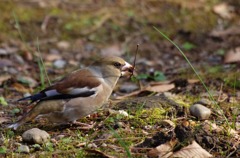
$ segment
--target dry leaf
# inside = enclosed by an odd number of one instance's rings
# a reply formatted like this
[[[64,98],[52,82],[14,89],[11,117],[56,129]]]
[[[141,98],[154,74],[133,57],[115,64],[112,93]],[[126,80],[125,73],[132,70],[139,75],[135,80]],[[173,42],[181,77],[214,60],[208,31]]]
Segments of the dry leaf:
[[[189,79],[187,80],[189,84],[192,84],[200,82],[199,81],[199,79]]]
[[[224,30],[214,30],[209,34],[212,36],[216,37],[220,37],[225,38],[223,37],[230,36],[235,35],[235,36],[240,34],[240,27],[238,26],[232,26]]]
[[[235,15],[233,14],[234,8],[230,6],[226,3],[221,3],[219,4],[218,4],[213,7],[213,11],[221,17],[226,19],[230,19]]]
[[[162,124],[166,126],[169,126],[175,128],[176,127],[175,123],[170,120],[164,119],[166,120],[161,121],[161,125]]]
[[[191,145],[189,145],[186,147],[185,147],[178,151],[172,154],[170,157],[176,157],[191,158],[205,158],[212,157],[212,156],[209,152],[204,149],[195,141],[193,141]]]
[[[22,85],[18,83],[15,83],[12,85],[14,89],[15,89],[19,92],[27,93],[31,92],[31,90],[26,88]]]
[[[1,86],[3,82],[11,78],[11,76],[9,75],[4,75],[0,76],[0,84]]]
[[[150,157],[156,157],[167,158],[171,155],[173,154],[172,151],[173,148],[177,142],[177,140],[172,140],[170,141],[160,145],[153,149],[149,151],[147,155]]]
[[[124,99],[124,98],[136,96],[140,94],[140,93],[147,92],[165,92],[170,90],[176,87],[175,86],[174,84],[169,84],[168,80],[167,82],[153,82],[149,84],[151,85],[142,88],[141,90],[138,90],[131,93],[127,94],[123,96],[119,96],[114,99]]]
[[[170,90],[176,87],[175,86],[174,84],[166,84],[164,85],[158,85],[152,86],[148,86],[145,90],[156,92],[165,92]]]
[[[229,50],[226,54],[224,58],[224,63],[229,63],[240,62],[240,47],[238,47],[232,50]]]

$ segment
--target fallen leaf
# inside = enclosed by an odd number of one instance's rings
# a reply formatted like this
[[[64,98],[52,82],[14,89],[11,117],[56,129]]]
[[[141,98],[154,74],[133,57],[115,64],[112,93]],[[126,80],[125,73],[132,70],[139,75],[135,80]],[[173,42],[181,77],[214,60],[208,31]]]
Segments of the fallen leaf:
[[[192,84],[197,83],[201,80],[197,79],[189,79],[187,80],[189,84]]]
[[[0,84],[1,86],[3,82],[11,78],[11,76],[9,75],[4,75],[0,76]]]
[[[170,90],[176,87],[175,86],[174,84],[170,84],[170,82],[168,81],[165,81],[161,82],[153,82],[148,85],[149,86],[144,87],[140,90],[134,91],[123,96],[119,96],[114,99],[120,99],[118,100],[123,99],[129,97],[131,97],[139,95],[141,93],[147,92],[147,93],[151,92],[149,93],[154,92],[165,92]]]
[[[234,14],[233,15],[234,8],[229,5],[226,3],[221,3],[219,4],[218,4],[213,7],[213,11],[221,17],[225,19],[229,19],[233,18]]]
[[[240,27],[238,26],[234,26],[230,27],[224,30],[214,30],[209,34],[212,36],[217,37],[221,37],[223,38],[227,36],[238,35],[240,34]]]
[[[160,145],[153,149],[149,151],[147,155],[150,157],[156,157],[167,158],[174,153],[172,153],[173,148],[177,142],[177,140],[175,139],[173,140],[172,140],[163,144]]]
[[[195,141],[193,141],[192,144],[188,145],[188,146],[183,148],[176,152],[171,155],[170,157],[177,157],[192,158],[205,158],[212,157],[212,156],[209,152],[204,149]]]
[[[19,92],[27,93],[31,92],[31,90],[26,88],[21,84],[17,83],[13,83],[13,85],[12,85],[14,89],[18,91]]]
[[[144,90],[146,90],[154,92],[165,92],[170,90],[176,87],[175,86],[174,84],[164,84],[166,85],[161,85],[149,86]]]
[[[227,52],[224,58],[224,63],[231,63],[240,62],[240,47],[237,47],[237,48],[230,50]]]

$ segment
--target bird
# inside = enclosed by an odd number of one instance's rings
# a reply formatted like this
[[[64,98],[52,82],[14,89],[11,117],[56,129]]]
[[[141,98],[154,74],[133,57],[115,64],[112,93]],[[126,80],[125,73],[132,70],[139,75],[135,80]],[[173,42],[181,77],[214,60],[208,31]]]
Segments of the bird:
[[[107,102],[117,82],[121,76],[132,76],[134,69],[134,67],[123,59],[119,57],[113,56],[109,56],[105,57],[102,57],[94,62],[90,66],[74,71],[55,83],[46,88],[38,93],[30,96],[19,99],[18,101],[25,101],[29,100],[33,103],[36,103],[31,110],[16,122],[7,127],[17,130],[17,128],[25,123],[30,121],[36,118],[41,117],[47,118],[50,122],[59,124],[66,123],[75,123],[79,119],[89,115],[95,112],[95,111],[103,106],[103,104]]]

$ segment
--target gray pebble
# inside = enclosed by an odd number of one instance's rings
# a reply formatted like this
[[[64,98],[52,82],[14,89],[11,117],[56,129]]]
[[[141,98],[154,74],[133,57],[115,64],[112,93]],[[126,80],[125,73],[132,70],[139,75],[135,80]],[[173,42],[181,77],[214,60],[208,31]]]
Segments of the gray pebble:
[[[55,61],[54,60],[53,66],[56,68],[60,69],[65,67],[66,63],[66,61],[62,59],[60,59]]]
[[[16,60],[18,63],[23,65],[24,63],[25,65],[25,61],[24,60],[20,55],[16,54],[14,56]]]
[[[190,113],[194,116],[201,120],[205,120],[208,119],[211,114],[211,110],[208,108],[200,104],[192,104],[194,105],[190,106]]]
[[[119,91],[125,93],[129,93],[134,91],[138,89],[138,86],[134,84],[126,83],[124,84],[123,84],[119,87]]]
[[[22,153],[29,153],[30,151],[29,147],[26,145],[20,145],[17,150],[17,152]]]
[[[48,141],[50,137],[48,133],[46,131],[38,129],[39,128],[35,128],[28,130],[23,133],[22,137],[23,141],[31,143],[40,144],[46,143]]]

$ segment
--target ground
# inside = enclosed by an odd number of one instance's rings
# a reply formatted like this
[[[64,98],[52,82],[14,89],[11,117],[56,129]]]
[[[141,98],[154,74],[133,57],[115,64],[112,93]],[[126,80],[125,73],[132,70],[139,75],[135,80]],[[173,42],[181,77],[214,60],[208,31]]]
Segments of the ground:
[[[146,157],[144,156],[155,157],[161,155],[157,147],[164,145],[168,146],[173,153],[177,153],[195,141],[207,152],[215,157],[240,157],[239,123],[240,117],[239,103],[240,99],[240,78],[239,74],[240,50],[240,2],[233,0],[203,0],[198,2],[187,0],[155,1],[146,1],[108,0],[104,1],[88,0],[66,0],[62,1],[54,0],[49,2],[48,0],[22,1],[13,0],[0,2],[1,15],[0,20],[0,122],[1,129],[0,144],[0,154],[11,157],[25,156],[72,157]],[[39,119],[24,125],[16,131],[4,128],[8,124],[20,118],[30,107],[15,101],[27,94],[33,94],[49,85],[48,79],[53,82],[72,71],[90,64],[99,56],[110,55],[121,56],[129,62],[133,63],[137,43],[139,46],[136,63],[135,79],[124,78],[119,81],[108,104],[95,113],[78,121],[90,124],[95,124],[93,128],[84,130],[77,126],[69,124],[67,125],[53,126],[43,119]],[[34,127],[39,128],[48,132],[52,139],[42,145],[25,143],[20,139],[23,132]],[[206,120],[200,120],[190,114],[189,107],[198,102],[210,109],[213,114]],[[162,32],[175,42],[184,53],[195,69],[195,73],[187,61],[176,47],[160,34],[156,29]],[[29,145],[30,151],[27,155],[18,151],[19,144]]]

